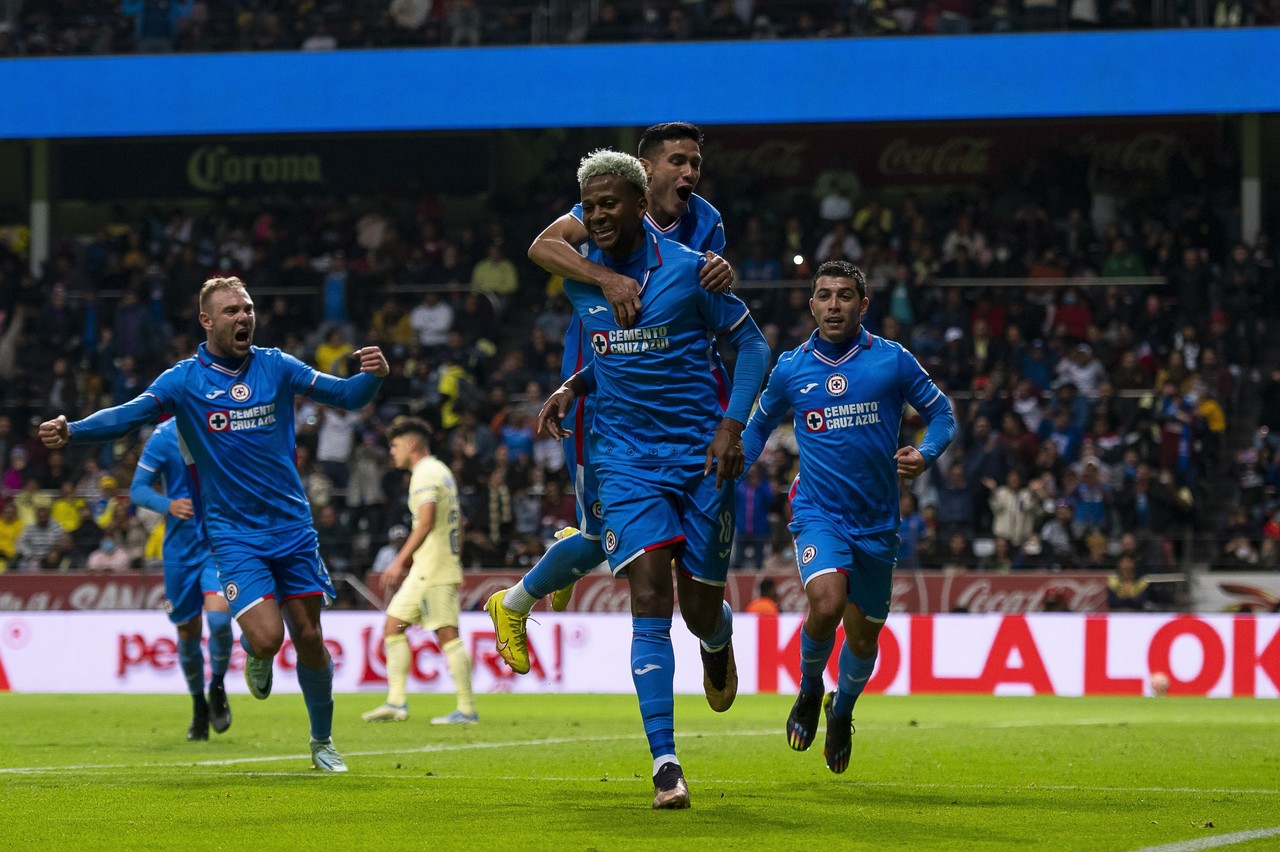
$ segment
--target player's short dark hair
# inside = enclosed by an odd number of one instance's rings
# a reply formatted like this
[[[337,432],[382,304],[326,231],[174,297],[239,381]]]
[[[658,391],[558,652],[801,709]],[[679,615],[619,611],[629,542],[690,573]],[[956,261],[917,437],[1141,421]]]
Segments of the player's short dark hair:
[[[848,261],[840,260],[831,260],[821,264],[814,273],[811,283],[811,292],[816,291],[816,284],[820,277],[845,278],[854,280],[859,298],[867,298],[867,283],[865,275],[861,269]]]
[[[766,597],[776,591],[776,585],[775,581],[769,578],[763,578],[759,584],[759,592],[761,597]]]
[[[703,134],[700,128],[692,123],[684,122],[668,122],[650,126],[642,134],[638,144],[637,153],[641,159],[651,159],[653,155],[657,154],[666,142],[684,139],[691,139],[700,146],[703,144]]]
[[[431,428],[427,422],[419,418],[413,417],[402,417],[395,420],[387,431],[388,440],[403,436],[413,436],[423,448],[430,448]]]

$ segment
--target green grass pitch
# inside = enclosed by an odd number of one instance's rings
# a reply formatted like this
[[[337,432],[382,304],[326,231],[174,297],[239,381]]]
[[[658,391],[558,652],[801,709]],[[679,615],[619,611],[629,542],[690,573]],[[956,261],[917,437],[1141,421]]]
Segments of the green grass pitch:
[[[393,849],[1040,849],[1126,850],[1255,831],[1232,850],[1280,847],[1280,797],[1280,705],[1267,700],[935,697],[865,696],[857,707],[853,762],[844,776],[826,770],[819,739],[808,753],[791,752],[782,733],[790,696],[742,696],[728,714],[713,714],[699,696],[677,696],[677,743],[691,788],[691,811],[652,812],[650,763],[633,696],[480,695],[481,724],[466,728],[432,727],[428,718],[452,708],[450,696],[414,696],[407,723],[365,724],[358,714],[378,703],[380,695],[339,695],[336,702],[335,742],[351,767],[349,775],[322,775],[310,769],[302,698],[282,693],[264,702],[233,695],[234,726],[206,744],[186,743],[189,700],[184,696],[58,696],[4,694],[0,696],[0,848]]]

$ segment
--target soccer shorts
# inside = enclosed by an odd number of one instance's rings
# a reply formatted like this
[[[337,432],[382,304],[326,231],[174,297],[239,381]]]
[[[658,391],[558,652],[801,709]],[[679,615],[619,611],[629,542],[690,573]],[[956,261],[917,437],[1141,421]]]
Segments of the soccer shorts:
[[[794,537],[797,564],[804,586],[817,576],[835,572],[843,573],[848,579],[848,601],[856,604],[870,621],[882,623],[887,619],[892,591],[892,574],[897,560],[899,537],[896,529],[868,535],[856,535],[845,531],[839,522],[817,513],[808,512],[794,517],[790,527]]]
[[[190,565],[164,563],[165,610],[172,624],[184,624],[202,614],[204,595],[222,595],[223,591],[218,579],[217,568],[211,555],[200,564]]]
[[[459,627],[459,597],[457,584],[443,584],[427,585],[427,578],[411,571],[393,596],[386,610],[387,614],[407,624],[416,624],[424,629],[434,631],[444,627]]]
[[[262,601],[273,598],[282,603],[288,599],[322,595],[324,606],[330,605],[336,596],[333,585],[319,552],[316,531],[309,525],[274,532],[271,536],[244,536],[233,540],[223,539],[212,541],[212,547],[220,581],[232,614],[236,618]]]
[[[602,543],[614,575],[621,576],[627,565],[645,552],[669,546],[677,551],[677,563],[681,571],[702,582],[723,587],[727,576],[734,530],[734,490],[728,482],[717,491],[715,474],[704,476],[704,461],[668,466],[637,466],[611,460],[597,465],[600,493],[604,506]]]
[[[594,540],[600,540],[603,514],[603,505],[600,499],[596,470],[587,462],[590,456],[587,436],[590,426],[590,408],[582,404],[576,405],[570,417],[573,434],[562,440],[562,447],[566,464],[565,469],[573,479],[573,486],[577,503],[578,525],[580,533],[585,537]]]

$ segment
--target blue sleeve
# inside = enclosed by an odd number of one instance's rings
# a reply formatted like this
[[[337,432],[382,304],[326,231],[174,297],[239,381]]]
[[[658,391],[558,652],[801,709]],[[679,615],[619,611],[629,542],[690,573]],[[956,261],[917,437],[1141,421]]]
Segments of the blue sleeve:
[[[160,398],[152,392],[153,387],[127,403],[99,411],[87,418],[69,424],[71,443],[98,443],[112,441],[128,434],[144,425],[154,422],[165,410]]]
[[[904,397],[922,416],[927,424],[926,434],[918,449],[925,459],[927,467],[932,468],[936,459],[948,448],[956,433],[956,423],[950,401],[929,377],[912,354],[901,348],[899,353],[898,364],[899,381]]]
[[[587,384],[588,393],[596,391],[595,362],[593,358],[587,365],[574,374]]]
[[[133,477],[129,493],[130,498],[133,503],[161,514],[167,514],[170,501],[167,496],[161,494],[155,490],[154,485],[159,475],[159,468],[152,469],[147,466],[148,460],[145,448],[143,456],[140,460]]]
[[[748,420],[753,405],[763,382],[770,361],[770,350],[762,334],[748,313],[727,338],[737,349],[738,355],[735,363],[731,394],[725,416],[745,424]]]
[[[318,371],[294,357],[282,352],[280,356],[288,385],[296,393],[310,398],[323,404],[347,410],[357,410],[372,401],[382,383],[382,379],[370,373],[360,373],[348,378],[341,378]]]
[[[786,383],[784,367],[781,363],[775,367],[761,396],[759,404],[751,416],[743,435],[744,452],[745,456],[744,473],[754,464],[763,450],[768,438],[790,408],[790,404],[786,397],[784,388]]]
[[[724,256],[727,244],[722,218],[717,214],[709,240],[708,249],[718,255]]]

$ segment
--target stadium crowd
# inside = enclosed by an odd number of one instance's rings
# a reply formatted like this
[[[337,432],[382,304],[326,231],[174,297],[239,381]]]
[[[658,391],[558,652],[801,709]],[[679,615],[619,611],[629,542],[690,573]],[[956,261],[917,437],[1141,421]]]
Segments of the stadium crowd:
[[[1169,4],[1131,0],[867,0],[614,0],[544,4],[467,0],[366,0],[320,4],[298,0],[238,0],[226,4],[196,0],[53,0],[34,4],[19,1],[0,8],[0,57],[132,53],[409,47],[438,45],[461,46],[549,43],[846,37],[868,35],[995,33],[1063,29],[1274,26],[1280,23],[1280,0],[1177,0]]]
[[[1266,331],[1275,321],[1276,254],[1266,233],[1249,242],[1201,196],[1170,197],[1108,213],[1078,198],[1025,195],[1014,205],[994,193],[944,197],[867,193],[855,200],[833,189],[810,201],[773,209],[717,188],[710,197],[725,211],[738,285],[776,355],[809,336],[807,275],[822,260],[844,256],[866,269],[872,292],[868,329],[907,345],[956,402],[960,434],[947,455],[902,498],[903,568],[961,566],[984,570],[1115,568],[1119,555],[1132,555],[1140,572],[1160,570],[1184,556],[1216,564],[1274,566],[1279,562],[1280,372],[1271,372]],[[131,398],[200,339],[194,296],[210,274],[238,274],[258,304],[257,345],[280,347],[326,371],[344,374],[352,348],[375,342],[385,348],[393,369],[374,404],[350,414],[299,400],[297,463],[315,509],[322,550],[331,568],[364,573],[404,518],[405,475],[389,466],[384,429],[401,413],[427,417],[435,429],[433,448],[456,473],[466,525],[463,560],[470,567],[530,566],[556,530],[574,521],[574,503],[558,447],[532,433],[533,415],[559,379],[560,348],[570,316],[560,285],[523,257],[533,233],[573,203],[559,188],[573,184],[553,174],[527,197],[495,202],[487,217],[452,218],[434,196],[368,200],[279,198],[214,204],[201,213],[139,207],[97,233],[61,233],[42,278],[29,274],[13,249],[0,250],[0,569],[118,571],[153,565],[159,557],[159,517],[132,506],[126,496],[143,437],[94,448],[45,451],[34,425],[60,412],[73,417]],[[795,444],[784,427],[739,487],[737,567],[793,567],[785,500],[796,467]],[[1204,536],[1214,550],[1182,553],[1188,530]],[[1259,399],[1259,421],[1239,423],[1241,408]]]

